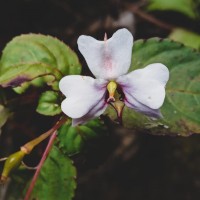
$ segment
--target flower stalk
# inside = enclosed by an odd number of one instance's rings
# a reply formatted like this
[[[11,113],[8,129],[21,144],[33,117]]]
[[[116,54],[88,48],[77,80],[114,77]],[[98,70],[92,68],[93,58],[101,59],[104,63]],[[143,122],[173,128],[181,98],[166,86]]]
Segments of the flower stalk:
[[[57,133],[55,130],[54,132],[51,136],[49,140],[48,144],[39,163],[35,173],[28,189],[25,196],[24,200],[29,200],[32,192],[33,190],[38,177],[41,169],[51,149],[54,141],[55,141],[57,134]]]
[[[36,146],[48,137],[59,128],[62,124],[66,122],[67,118],[65,117],[62,118],[49,130],[33,140],[27,143],[21,147],[21,151],[22,151],[26,154],[30,154],[30,153],[33,149]]]
[[[30,154],[34,147],[36,146],[48,137],[57,131],[57,129],[61,126],[66,122],[67,118],[68,117],[64,116],[49,130],[33,140],[32,140],[21,147],[19,151],[12,154],[7,158],[3,158],[2,160],[6,160],[5,165],[4,163],[3,171],[0,178],[0,182],[3,183],[6,181],[12,171],[18,168],[23,161],[22,161],[25,155]],[[36,167],[38,168],[40,167],[41,169],[40,164]],[[42,157],[44,160],[44,155]]]

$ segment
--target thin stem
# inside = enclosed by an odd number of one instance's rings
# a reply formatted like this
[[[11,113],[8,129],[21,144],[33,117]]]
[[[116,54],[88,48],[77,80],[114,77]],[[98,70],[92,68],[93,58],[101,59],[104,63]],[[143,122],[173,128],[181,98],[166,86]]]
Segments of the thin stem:
[[[42,142],[42,141],[48,137],[63,124],[66,122],[67,118],[65,117],[62,118],[49,130],[38,137],[22,146],[21,149],[23,151],[27,154],[29,154],[35,146]]]
[[[21,165],[27,169],[32,170],[36,170],[38,166],[34,167],[31,167],[27,165],[26,165],[22,160]]]
[[[140,9],[139,8],[139,7],[131,3],[127,3],[126,2],[125,7],[136,15],[149,22],[156,25],[157,26],[164,29],[169,30],[167,31],[172,31],[175,27],[172,25],[167,23],[160,20],[159,20],[151,15],[148,14],[144,12]]]
[[[4,157],[6,158],[0,158],[0,162],[3,161],[7,160],[8,157]]]
[[[32,192],[37,179],[39,175],[41,169],[50,151],[54,141],[55,141],[57,133],[58,132],[54,131],[49,140],[48,144],[42,157],[36,171],[32,180],[29,187],[25,197],[24,200],[29,200],[30,196]]]

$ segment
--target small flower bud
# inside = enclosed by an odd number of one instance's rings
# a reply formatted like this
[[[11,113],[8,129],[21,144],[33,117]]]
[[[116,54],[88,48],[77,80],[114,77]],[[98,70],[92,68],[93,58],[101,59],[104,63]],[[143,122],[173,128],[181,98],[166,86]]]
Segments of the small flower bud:
[[[26,154],[22,151],[17,151],[19,152],[16,152],[10,155],[5,162],[3,170],[1,177],[0,182],[4,182],[6,181],[8,177],[12,170],[13,171],[15,169],[16,169],[20,166],[21,162],[25,155]]]

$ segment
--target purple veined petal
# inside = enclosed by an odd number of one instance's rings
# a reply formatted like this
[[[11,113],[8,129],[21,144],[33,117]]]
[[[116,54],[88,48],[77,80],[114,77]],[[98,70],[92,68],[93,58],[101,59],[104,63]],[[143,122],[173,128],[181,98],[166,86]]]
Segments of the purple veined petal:
[[[76,126],[80,124],[83,124],[89,121],[90,120],[100,116],[102,114],[103,114],[106,109],[108,104],[103,100],[105,100],[105,96],[103,96],[103,98],[99,101],[97,105],[96,105],[92,108],[91,109],[87,114],[80,118],[74,118],[72,121],[72,126]]]
[[[124,103],[125,103],[126,106],[133,109],[138,112],[146,115],[153,118],[162,118],[162,115],[159,109],[152,109],[146,106],[139,102],[134,98],[132,96],[131,101],[131,103],[130,103],[125,99]],[[128,99],[130,99],[129,97]]]
[[[80,51],[84,57],[91,71],[94,75],[95,77],[104,79],[108,80],[112,80],[124,74],[126,74],[130,66],[131,62],[132,51],[133,41],[133,37],[131,33],[126,29],[121,29],[117,31],[116,31],[110,39],[103,41],[99,41],[95,39],[92,37],[83,35],[78,38],[78,47]]]
[[[136,70],[126,75],[122,76],[117,79],[117,83],[122,87],[123,91],[128,102],[132,105],[134,105],[135,101],[135,100],[143,105],[155,110],[160,108],[162,105],[164,101],[165,95],[165,86],[169,78],[169,72],[167,68],[167,67],[162,64],[158,63],[156,63],[147,66],[146,68]]]
[[[69,75],[71,76],[66,76],[62,78],[59,84],[59,87],[61,91],[66,97],[66,99],[62,102],[61,107],[62,111],[67,115],[72,118],[80,118],[87,114],[91,109],[101,101],[105,101],[106,100],[102,98],[105,96],[106,90],[107,81],[99,79],[95,79],[91,77],[87,76],[73,75]]]

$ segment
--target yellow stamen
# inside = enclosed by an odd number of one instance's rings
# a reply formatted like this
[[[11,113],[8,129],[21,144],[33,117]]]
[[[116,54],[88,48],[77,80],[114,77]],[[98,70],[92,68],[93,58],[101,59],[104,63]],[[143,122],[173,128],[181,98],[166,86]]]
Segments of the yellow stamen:
[[[113,81],[110,81],[107,86],[108,94],[109,92],[109,97],[107,101],[108,102],[114,102],[115,101],[114,94],[115,96],[115,92],[117,88],[117,83]]]

